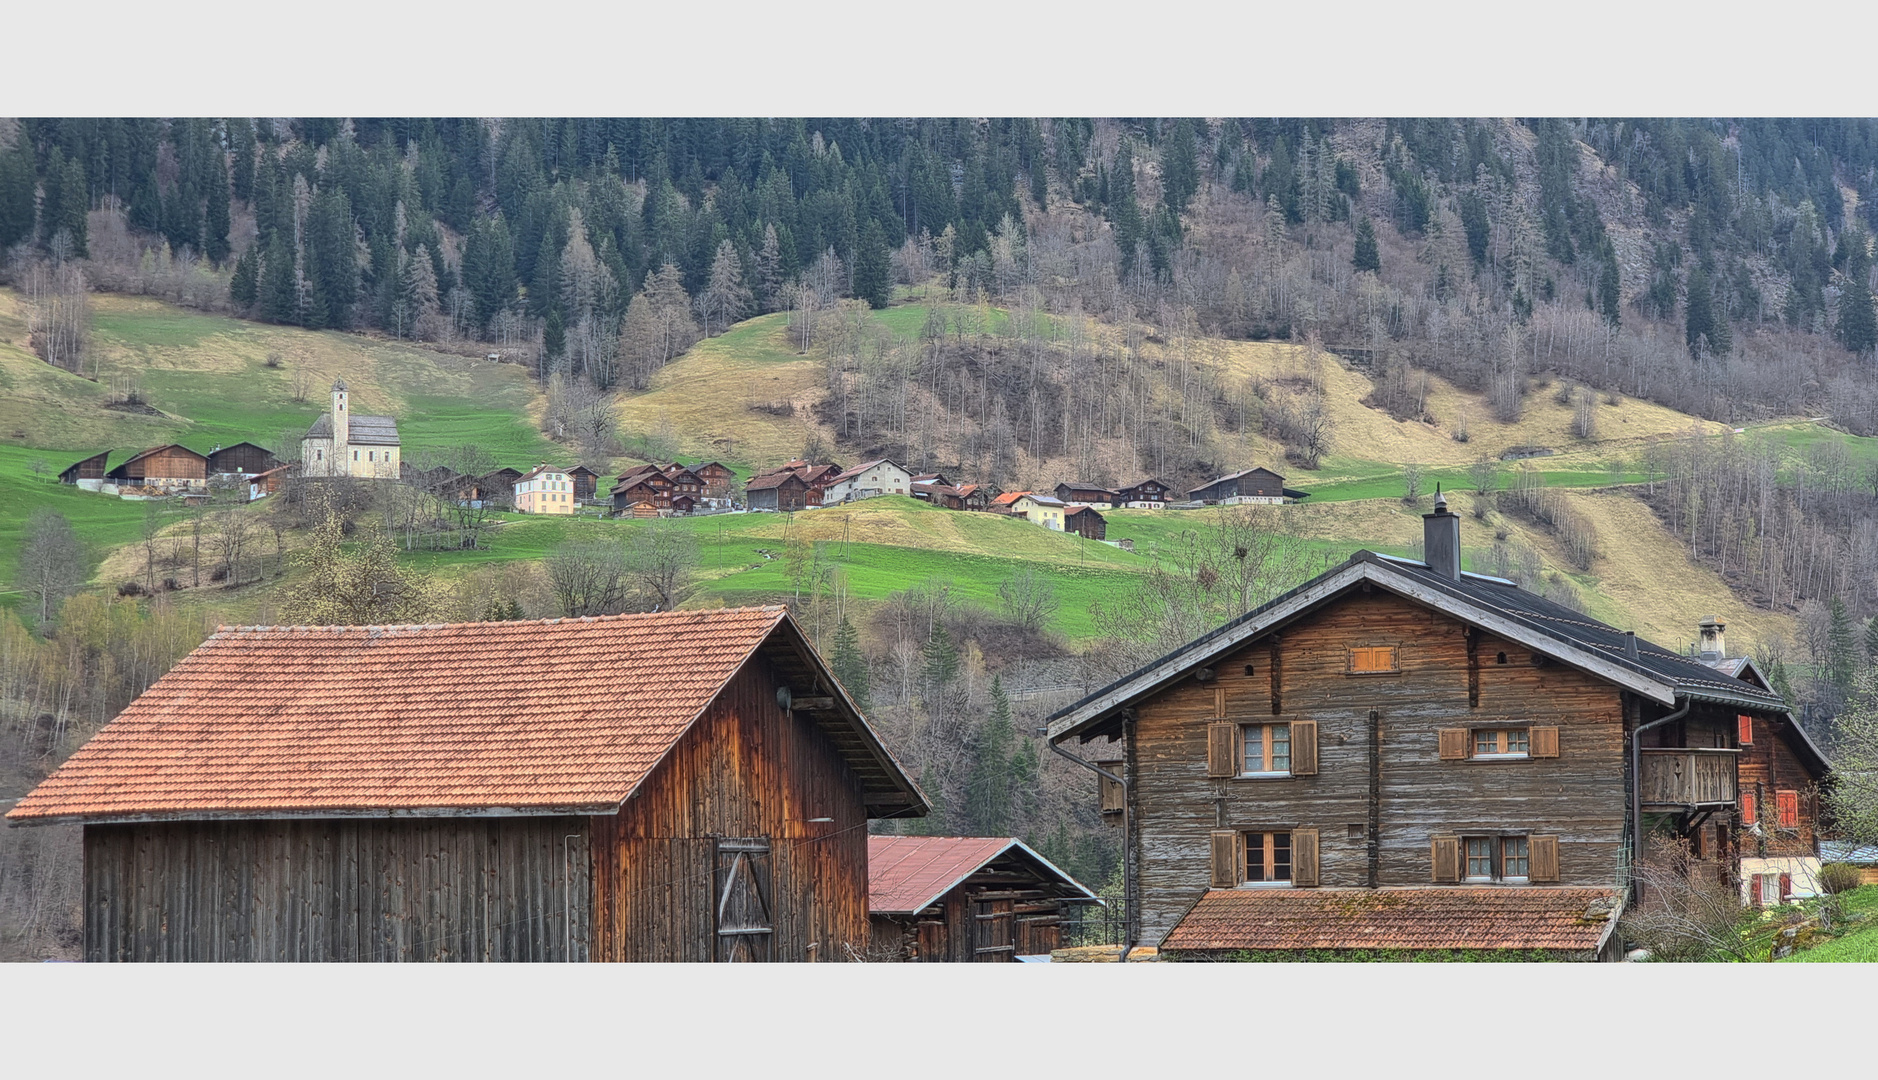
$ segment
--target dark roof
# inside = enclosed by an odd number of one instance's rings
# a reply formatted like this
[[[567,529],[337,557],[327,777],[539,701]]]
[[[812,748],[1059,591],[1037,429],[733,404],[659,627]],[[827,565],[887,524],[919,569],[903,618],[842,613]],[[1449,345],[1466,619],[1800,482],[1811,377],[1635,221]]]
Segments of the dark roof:
[[[793,481],[806,487],[807,483],[794,471],[780,471],[752,478],[745,485],[745,491],[755,491],[779,488],[785,484]]]
[[[904,468],[889,459],[878,459],[856,466],[841,473],[828,481],[830,486],[858,477],[862,474],[880,465],[890,465],[904,472]]]
[[[1588,953],[1601,946],[1618,905],[1614,890],[1601,888],[1482,888],[1428,887],[1374,889],[1233,889],[1208,891],[1160,944],[1172,951],[1355,949],[1547,950]]]
[[[1627,635],[1623,631],[1525,590],[1504,579],[1466,573],[1453,582],[1420,562],[1361,550],[1334,568],[1152,662],[1050,716],[1050,737],[1057,740],[1074,733],[1089,733],[1092,725],[1214,657],[1301,615],[1365,581],[1469,622],[1481,624],[1548,656],[1669,704],[1683,697],[1783,714],[1788,711],[1783,699],[1773,693],[1637,637],[1637,658],[1626,656]]]
[[[306,433],[305,438],[331,438],[333,433],[330,413],[321,413],[312,424]]]
[[[387,416],[352,414],[348,424],[348,445],[400,445],[395,418]],[[305,438],[333,438],[333,430],[330,412],[320,414],[307,431]]]
[[[1065,517],[1069,518],[1081,515],[1088,515],[1092,516],[1098,520],[1106,520],[1102,514],[1093,507],[1085,505],[1073,508],[1066,512]]]

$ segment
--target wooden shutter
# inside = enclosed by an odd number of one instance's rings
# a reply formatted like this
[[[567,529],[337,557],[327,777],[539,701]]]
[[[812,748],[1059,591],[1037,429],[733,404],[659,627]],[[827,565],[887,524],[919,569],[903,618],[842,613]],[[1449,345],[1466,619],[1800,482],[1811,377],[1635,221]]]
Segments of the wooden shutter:
[[[1762,876],[1758,874],[1750,876],[1750,901],[1753,906],[1758,907],[1762,906],[1763,901],[1762,894]]]
[[[1753,741],[1753,735],[1752,716],[1745,714],[1738,714],[1737,718],[1738,730],[1738,746],[1751,746]]]
[[[1560,879],[1559,860],[1559,842],[1557,836],[1531,836],[1529,840],[1528,852],[1529,856],[1528,875],[1529,880],[1535,882],[1555,882]]]
[[[1101,812],[1105,814],[1121,813],[1125,808],[1125,792],[1121,784],[1104,776],[1098,776],[1099,802]],[[1120,761],[1100,761],[1096,764],[1111,773],[1121,776],[1125,764]]]
[[[1318,752],[1317,723],[1313,721],[1303,721],[1290,724],[1291,742],[1291,774],[1298,776],[1315,776],[1318,771]]]
[[[1756,823],[1757,803],[1756,791],[1752,788],[1741,791],[1740,796],[1741,821],[1743,825],[1751,825]]]
[[[1230,722],[1215,722],[1208,725],[1207,761],[1209,778],[1218,778],[1234,776],[1240,771],[1235,760],[1237,745],[1237,725]]]
[[[1437,836],[1432,839],[1431,848],[1432,880],[1437,883],[1453,883],[1459,880],[1459,860],[1460,838],[1453,836]]]
[[[1798,792],[1791,790],[1781,790],[1776,792],[1777,828],[1799,828],[1799,819]]]
[[[1463,760],[1469,757],[1470,741],[1470,733],[1468,729],[1439,729],[1439,755],[1442,760]]]
[[[1791,895],[1791,875],[1788,873],[1783,873],[1779,875],[1779,881],[1780,901],[1785,904],[1789,899]]]
[[[1214,831],[1210,833],[1211,843],[1211,888],[1233,888],[1244,881],[1244,873],[1240,863],[1244,850],[1244,844],[1241,834],[1233,831]]]
[[[1292,834],[1292,863],[1293,885],[1299,887],[1316,887],[1319,883],[1319,834],[1317,828],[1307,829],[1293,829]]]
[[[1529,734],[1529,753],[1532,758],[1559,758],[1559,729],[1553,726],[1531,728]]]

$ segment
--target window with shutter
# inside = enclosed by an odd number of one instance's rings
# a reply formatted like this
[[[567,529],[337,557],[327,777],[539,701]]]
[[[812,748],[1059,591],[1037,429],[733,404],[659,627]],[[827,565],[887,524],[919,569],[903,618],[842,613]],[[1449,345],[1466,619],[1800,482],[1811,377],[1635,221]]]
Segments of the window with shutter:
[[[1751,825],[1757,823],[1757,795],[1756,790],[1750,788],[1740,792],[1740,803],[1741,821],[1743,825]]]
[[[1348,671],[1353,674],[1392,673],[1398,671],[1398,652],[1396,646],[1371,646],[1369,647],[1354,647],[1349,650]]]
[[[1781,790],[1776,792],[1777,827],[1785,829],[1794,829],[1799,827],[1799,802],[1797,790]]]
[[[1783,904],[1787,902],[1791,896],[1792,888],[1791,874],[1786,873],[1779,874],[1779,893],[1780,899]]]
[[[1557,836],[1533,836],[1529,838],[1530,857],[1528,879],[1534,882],[1556,882],[1560,880],[1559,852],[1559,840]]]
[[[1208,777],[1233,777],[1238,771],[1237,754],[1238,726],[1229,722],[1215,722],[1208,725]]]
[[[1749,881],[1750,903],[1757,908],[1762,906],[1762,877],[1754,874]]]
[[[1288,884],[1293,882],[1295,856],[1292,832],[1254,832],[1245,834],[1244,855],[1245,860],[1242,866],[1243,881],[1252,884]]]
[[[1231,831],[1215,831],[1210,834],[1210,883],[1212,888],[1234,888],[1244,879],[1239,865],[1242,849],[1241,834]]]
[[[1125,808],[1125,795],[1123,785],[1105,776],[1098,776],[1100,811],[1105,814],[1121,813]],[[1124,763],[1120,761],[1098,761],[1097,765],[1108,772],[1120,776],[1124,768]]]
[[[1295,775],[1293,725],[1285,723],[1241,725],[1238,736],[1241,758],[1238,775],[1271,777]],[[1314,772],[1315,762],[1313,757],[1312,767]]]
[[[1559,758],[1559,728],[1552,726],[1547,727],[1535,727],[1530,730],[1530,755],[1535,758]]]
[[[1458,881],[1460,874],[1460,838],[1454,836],[1438,837],[1432,838],[1431,845],[1432,880],[1437,883],[1453,883]]]
[[[1469,745],[1469,730],[1462,728],[1439,730],[1439,755],[1442,760],[1464,760],[1468,757]]]
[[[1319,883],[1319,835],[1317,829],[1294,829],[1291,833],[1292,884],[1299,887],[1316,887]]]
[[[1290,771],[1293,776],[1305,776],[1316,775],[1318,771],[1318,749],[1317,724],[1313,721],[1298,721],[1290,724]]]
[[[1740,713],[1737,717],[1738,731],[1738,746],[1750,746],[1753,742],[1753,733],[1752,716]]]

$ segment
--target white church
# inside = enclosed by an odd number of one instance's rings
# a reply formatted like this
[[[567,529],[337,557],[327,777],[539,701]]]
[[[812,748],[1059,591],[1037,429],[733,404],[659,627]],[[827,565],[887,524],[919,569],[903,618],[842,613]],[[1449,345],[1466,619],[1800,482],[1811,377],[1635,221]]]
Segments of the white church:
[[[400,474],[400,442],[395,417],[351,414],[348,389],[342,377],[333,383],[331,410],[318,418],[302,440],[301,474],[308,477],[333,477],[346,476],[377,479],[397,479]]]

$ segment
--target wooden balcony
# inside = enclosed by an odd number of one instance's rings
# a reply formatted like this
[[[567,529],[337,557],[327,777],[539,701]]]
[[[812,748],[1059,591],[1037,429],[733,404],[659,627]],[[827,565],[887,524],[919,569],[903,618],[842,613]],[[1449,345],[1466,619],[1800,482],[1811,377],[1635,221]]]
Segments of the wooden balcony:
[[[1732,805],[1736,800],[1736,759],[1739,751],[1731,749],[1666,748],[1642,748],[1641,756],[1640,800],[1645,809],[1716,807]]]

